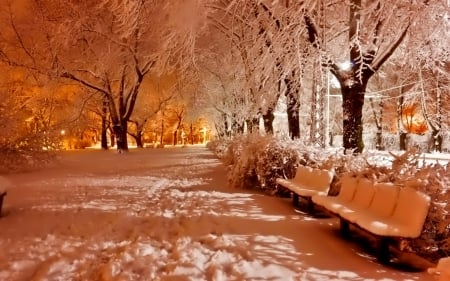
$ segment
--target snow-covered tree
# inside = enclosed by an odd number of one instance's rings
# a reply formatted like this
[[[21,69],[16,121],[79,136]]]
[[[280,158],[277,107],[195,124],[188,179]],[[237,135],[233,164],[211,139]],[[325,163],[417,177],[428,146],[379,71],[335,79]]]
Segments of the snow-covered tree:
[[[416,19],[423,19],[424,15],[429,15],[430,11],[437,12],[436,6],[446,7],[444,1],[436,1],[432,3],[428,1],[411,2],[407,1],[395,1],[397,2],[353,0],[348,2],[335,2],[331,3],[323,2],[323,5],[312,5],[307,8],[304,18],[308,31],[308,38],[312,45],[323,52],[323,64],[328,66],[340,83],[343,99],[344,119],[343,123],[344,129],[344,148],[359,152],[363,150],[362,133],[363,129],[362,118],[362,111],[366,89],[369,80],[394,53],[410,32],[410,36],[417,36],[415,27],[419,24]],[[415,43],[422,39],[416,38]],[[320,15],[328,15],[321,18]],[[445,10],[441,10],[442,15]]]
[[[77,13],[77,17],[69,18],[66,22],[64,32],[69,32],[70,38],[63,48],[64,52],[72,55],[61,55],[61,64],[64,68],[63,73],[64,77],[77,81],[87,87],[96,90],[108,100],[109,111],[119,150],[127,150],[127,126],[134,109],[144,78],[154,69],[160,73],[167,73],[183,67],[184,62],[182,58],[187,56],[186,51],[193,47],[192,36],[195,37],[196,22],[192,22],[186,26],[182,26],[179,17],[191,17],[183,14],[183,9],[189,8],[188,12],[194,12],[194,8],[185,3],[179,5],[165,1],[102,1],[90,9],[82,5],[77,5],[73,11]]]
[[[397,50],[406,58],[409,45],[420,46],[429,36],[424,31],[429,28],[439,30],[439,34],[443,33],[447,23],[443,19],[447,17],[446,12],[448,5],[445,1],[420,1],[416,2],[404,1],[389,2],[385,1],[353,0],[348,2],[336,1],[305,1],[299,2],[287,1],[228,1],[228,13],[245,10],[247,14],[252,14],[242,7],[253,7],[252,12],[258,14],[255,30],[260,32],[252,42],[254,49],[264,51],[254,52],[254,65],[260,66],[254,69],[257,74],[265,78],[259,81],[270,82],[268,67],[272,69],[279,63],[284,67],[281,77],[288,77],[289,72],[296,69],[305,71],[304,56],[315,57],[314,53],[304,44],[307,42],[318,51],[319,65],[324,69],[320,72],[325,74],[327,67],[340,83],[343,100],[343,108],[344,148],[358,152],[363,150],[362,134],[363,130],[362,111],[365,99],[365,94],[369,80]],[[324,74],[320,74],[314,80],[323,81]],[[236,26],[240,25],[242,17],[236,17]],[[296,74],[295,81],[301,81],[302,75]],[[401,44],[406,42],[407,38],[408,45],[403,48]],[[323,82],[319,82],[319,86],[323,89]],[[431,18],[429,24],[426,18]],[[250,25],[248,20],[245,25]]]
[[[127,125],[133,111],[143,80],[152,71],[158,74],[184,70],[185,65],[193,63],[192,58],[196,37],[202,28],[204,20],[201,14],[201,7],[197,1],[161,1],[157,0],[125,1],[106,0],[95,2],[31,0],[25,2],[28,10],[23,12],[12,3],[4,18],[10,28],[5,32],[1,52],[1,58],[12,65],[23,66],[54,76],[60,76],[74,81],[96,92],[105,99],[117,141],[118,150],[127,150]]]

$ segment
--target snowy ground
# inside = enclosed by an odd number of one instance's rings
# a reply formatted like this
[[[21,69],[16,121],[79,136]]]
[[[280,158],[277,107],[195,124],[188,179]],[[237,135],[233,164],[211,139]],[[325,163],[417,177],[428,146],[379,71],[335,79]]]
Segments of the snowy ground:
[[[317,219],[305,216],[294,211],[289,200],[264,195],[245,190],[227,188],[225,167],[204,147],[133,150],[127,154],[91,150],[62,153],[58,167],[41,171],[6,176],[1,182],[9,181],[9,185],[0,222],[0,280],[118,280],[342,280],[433,280],[427,273],[408,272],[378,264],[358,243],[343,240],[338,234],[337,219],[328,218]]]

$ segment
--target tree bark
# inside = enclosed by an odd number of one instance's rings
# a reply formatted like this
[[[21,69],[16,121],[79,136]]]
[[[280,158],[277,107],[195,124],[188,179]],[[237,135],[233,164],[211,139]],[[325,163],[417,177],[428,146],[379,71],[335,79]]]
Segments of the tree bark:
[[[144,127],[147,121],[147,120],[142,121],[142,122],[134,120],[130,120],[131,123],[135,125],[135,127],[136,133],[127,133],[132,137],[133,137],[136,143],[136,145],[138,148],[142,148],[144,147],[143,142],[143,135]]]
[[[106,120],[102,117],[101,134],[101,148],[104,150],[108,150],[107,132]]]
[[[142,138],[143,136],[143,131],[138,129],[138,131],[136,133],[135,142],[136,140],[136,145],[138,148],[142,148],[144,147]]]
[[[397,103],[397,124],[399,135],[399,149],[405,151],[407,147],[407,134],[404,129],[403,126],[402,117],[403,113],[403,109],[404,99],[403,90],[401,87],[400,91],[400,95],[399,99]]]
[[[173,146],[175,146],[177,144],[178,140],[178,129],[176,129],[173,134]]]
[[[108,150],[107,131],[107,113],[108,107],[106,103],[104,100],[102,109],[102,113],[101,134],[101,148],[104,150]]]
[[[300,138],[300,127],[299,110],[300,106],[298,94],[298,88],[294,88],[293,81],[288,78],[285,79],[286,89],[286,93],[287,113],[288,121],[289,135],[292,140]]]
[[[128,151],[127,132],[127,124],[114,124],[113,127],[114,132],[116,139],[116,143],[118,152],[124,152]]]
[[[248,132],[251,133],[257,133],[259,128],[259,119],[257,118],[254,118],[246,120],[247,128]]]
[[[265,131],[268,134],[273,135],[274,132],[273,127],[273,121],[275,117],[272,108],[269,108],[263,116],[263,119]]]
[[[342,102],[343,112],[343,144],[345,151],[350,150],[356,153],[360,153],[364,150],[363,135],[362,112],[364,101],[364,95],[367,83],[359,84],[352,80],[353,84],[343,82],[340,86],[344,85],[341,89],[343,98]],[[348,84],[351,86],[346,86]]]
[[[376,149],[379,150],[384,150],[382,139],[383,128],[382,124],[383,110],[383,103],[382,99],[379,103],[380,111],[379,117],[378,115],[375,108],[374,103],[372,98],[369,99],[369,100],[374,118],[374,121],[377,129],[376,136]]]
[[[233,116],[232,125],[232,131],[233,135],[242,135],[244,132],[244,124],[239,122],[235,119],[235,116]]]
[[[407,133],[403,131],[400,131],[399,134],[399,149],[405,151],[407,148]]]
[[[111,147],[114,147],[116,144],[116,139],[114,131],[111,127],[109,127],[110,135],[110,143]]]

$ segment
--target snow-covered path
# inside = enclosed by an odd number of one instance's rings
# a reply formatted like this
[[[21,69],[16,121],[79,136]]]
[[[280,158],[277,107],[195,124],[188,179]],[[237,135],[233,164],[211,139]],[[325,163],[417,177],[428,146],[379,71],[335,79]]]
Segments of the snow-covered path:
[[[345,241],[338,236],[336,219],[313,219],[297,213],[291,208],[290,200],[267,196],[246,190],[231,189],[227,185],[225,168],[205,147],[132,150],[127,154],[91,150],[61,153],[60,165],[41,171],[11,175],[5,177],[10,184],[4,206],[4,216],[0,220],[0,280],[211,280],[434,280],[425,273],[410,273],[380,265],[355,243]]]

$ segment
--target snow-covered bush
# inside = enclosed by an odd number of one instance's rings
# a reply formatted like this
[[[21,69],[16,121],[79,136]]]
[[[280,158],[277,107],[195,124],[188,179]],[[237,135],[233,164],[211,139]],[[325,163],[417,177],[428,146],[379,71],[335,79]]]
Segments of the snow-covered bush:
[[[16,91],[12,84],[1,84],[0,93],[0,173],[4,173],[12,171],[23,170],[35,167],[41,167],[43,163],[51,159],[53,155],[49,150],[56,148],[60,145],[61,139],[60,130],[52,128],[50,119],[40,118],[43,114],[39,114],[39,112],[47,112],[46,104],[37,102],[38,99],[28,97],[30,94],[20,91]],[[22,82],[17,82],[21,89],[25,87]]]
[[[45,133],[36,133],[31,130],[28,124],[24,122],[19,113],[12,110],[8,110],[8,103],[4,102],[0,96],[0,131],[2,132],[0,136],[0,173],[4,173],[21,170],[26,170],[35,167],[40,167],[44,163],[52,159],[54,154],[48,150],[59,144],[59,139],[60,135],[53,135],[49,132]]]
[[[260,187],[256,171],[257,160],[256,155],[261,146],[265,146],[267,139],[256,134],[254,135],[235,137],[230,144],[224,159],[225,163],[229,165],[229,172],[228,176],[230,183],[233,187]]]
[[[294,177],[296,169],[299,163],[305,163],[305,159],[301,155],[302,150],[292,146],[290,141],[281,142],[271,137],[264,137],[261,143],[256,146],[255,157],[255,172],[257,176],[260,188],[282,195],[287,193],[287,191],[283,189],[278,189],[276,182],[276,178],[290,178]]]
[[[210,146],[229,168],[229,178],[230,182],[233,187],[249,188],[259,188],[271,193],[286,194],[285,188],[278,189],[275,183],[276,178],[292,178],[295,174],[296,168],[301,164],[327,169],[332,167],[327,160],[329,156],[323,153],[323,150],[312,147],[307,147],[300,141],[293,141],[289,139],[277,139],[272,136],[263,136],[256,134],[241,136],[236,137],[230,141],[223,141],[229,145],[225,151],[223,145],[215,144]]]
[[[6,173],[18,171],[23,171],[36,168],[41,167],[53,161],[55,156],[54,152],[47,150],[43,150],[41,145],[39,147],[40,141],[30,140],[28,141],[24,140],[20,141],[16,139],[17,142],[0,142],[0,173]]]
[[[411,246],[415,251],[427,256],[435,262],[438,258],[450,256],[450,207],[449,203],[450,199],[450,171],[449,166],[442,166],[437,164],[423,167],[419,170],[415,174],[407,184],[416,188],[428,194],[431,198],[431,204],[428,216],[424,226],[424,230],[420,238],[411,241]]]
[[[228,139],[222,138],[224,139],[216,139],[211,141],[207,143],[207,148],[214,152],[216,156],[220,159],[223,159],[225,155],[227,150],[230,143],[230,140]]]

